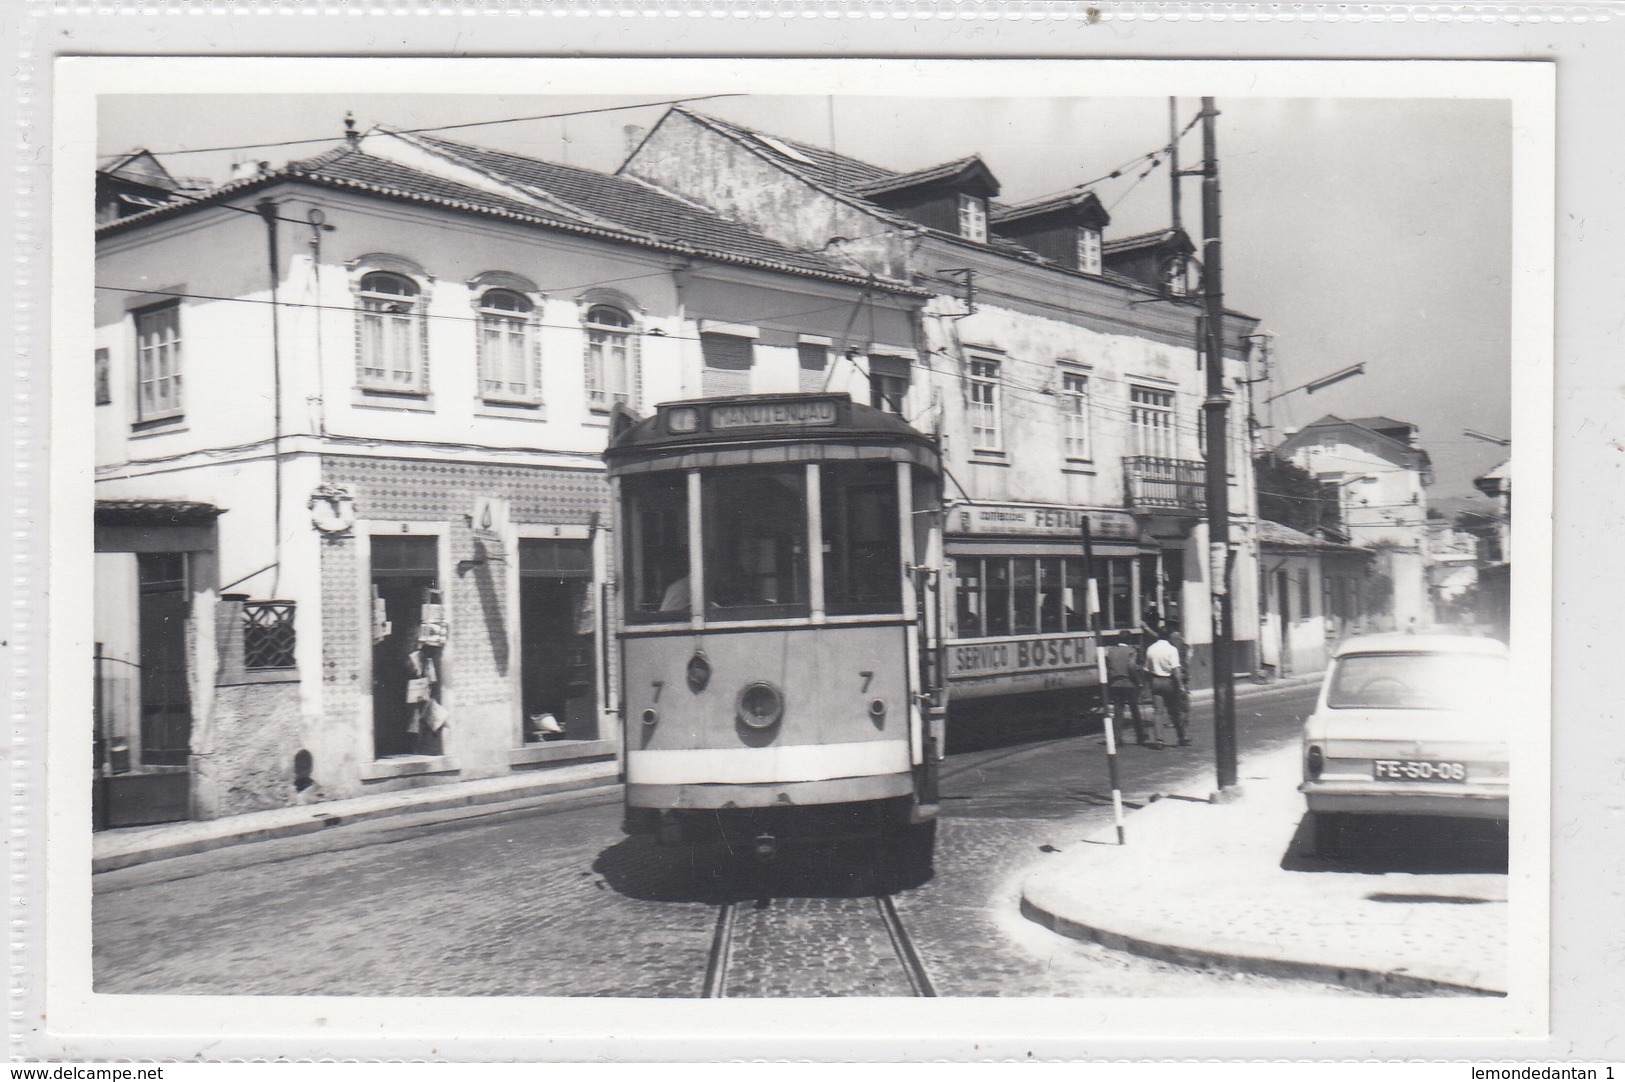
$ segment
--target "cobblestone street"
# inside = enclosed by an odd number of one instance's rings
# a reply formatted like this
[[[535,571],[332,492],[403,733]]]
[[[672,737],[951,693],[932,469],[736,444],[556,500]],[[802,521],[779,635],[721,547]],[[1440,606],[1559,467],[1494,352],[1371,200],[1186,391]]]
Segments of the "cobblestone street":
[[[158,862],[96,876],[94,955],[96,991],[108,993],[695,997],[702,993],[720,903],[742,900],[730,994],[738,996],[907,995],[902,973],[876,963],[887,951],[884,926],[854,903],[875,888],[874,848],[861,842],[787,849],[767,872],[733,865],[703,847],[662,847],[620,834],[620,803],[599,796],[554,809],[477,815],[438,825],[385,822],[344,838],[336,831]],[[1055,935],[1019,916],[1020,877],[1110,822],[1110,795],[1098,736],[1051,735],[952,755],[947,762],[934,876],[895,895],[896,906],[939,996],[1209,996],[1217,994],[1355,994],[1318,984],[1205,972],[1138,958]],[[1133,804],[1155,793],[1207,794],[1212,774],[1208,739],[1189,749],[1123,748],[1124,797]],[[1238,707],[1244,747],[1278,743],[1294,734],[1313,689],[1281,689],[1243,700]]]

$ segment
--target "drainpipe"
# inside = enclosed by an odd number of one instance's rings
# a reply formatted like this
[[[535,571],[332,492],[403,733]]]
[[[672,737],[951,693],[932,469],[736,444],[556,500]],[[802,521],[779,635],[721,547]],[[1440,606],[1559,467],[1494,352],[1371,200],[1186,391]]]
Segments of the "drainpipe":
[[[274,555],[272,597],[280,597],[280,570],[283,540],[282,525],[282,505],[281,440],[283,431],[278,283],[280,267],[277,225],[277,203],[269,197],[263,197],[255,206],[265,223],[267,232],[267,252],[271,305],[273,384],[273,500]]]

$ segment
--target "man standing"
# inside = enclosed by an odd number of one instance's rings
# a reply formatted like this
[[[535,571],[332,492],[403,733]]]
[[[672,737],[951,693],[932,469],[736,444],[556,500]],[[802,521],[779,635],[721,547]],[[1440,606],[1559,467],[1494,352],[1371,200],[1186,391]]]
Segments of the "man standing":
[[[1170,630],[1177,627],[1171,624],[1159,630],[1157,639],[1146,651],[1146,669],[1151,678],[1154,708],[1159,712],[1159,730],[1161,713],[1165,713],[1172,720],[1179,746],[1190,746],[1190,741],[1187,736],[1185,706],[1185,675],[1180,652],[1169,638]]]
[[[1140,665],[1137,650],[1129,643],[1126,633],[1112,637],[1112,645],[1106,650],[1105,659],[1111,723],[1115,726],[1121,740],[1124,707],[1126,706],[1133,720],[1137,743],[1142,746],[1148,745],[1148,740],[1140,705]]]

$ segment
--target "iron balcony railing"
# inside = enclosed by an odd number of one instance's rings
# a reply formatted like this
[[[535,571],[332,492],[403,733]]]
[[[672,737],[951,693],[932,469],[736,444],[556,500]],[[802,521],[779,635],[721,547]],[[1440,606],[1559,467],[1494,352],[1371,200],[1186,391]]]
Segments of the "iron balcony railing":
[[[1199,515],[1206,511],[1206,470],[1204,462],[1151,456],[1129,456],[1124,459],[1127,499],[1130,510],[1139,511]]]

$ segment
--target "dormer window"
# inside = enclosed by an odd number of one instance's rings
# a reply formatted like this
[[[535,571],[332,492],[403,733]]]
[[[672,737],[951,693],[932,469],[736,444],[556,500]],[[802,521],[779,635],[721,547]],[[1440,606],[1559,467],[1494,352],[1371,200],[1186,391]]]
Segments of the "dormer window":
[[[1102,272],[1102,243],[1100,229],[1080,227],[1077,236],[1077,269],[1084,273],[1099,276]]]
[[[961,193],[958,197],[958,213],[959,235],[967,239],[985,243],[987,238],[987,213],[985,200],[977,196]]]

